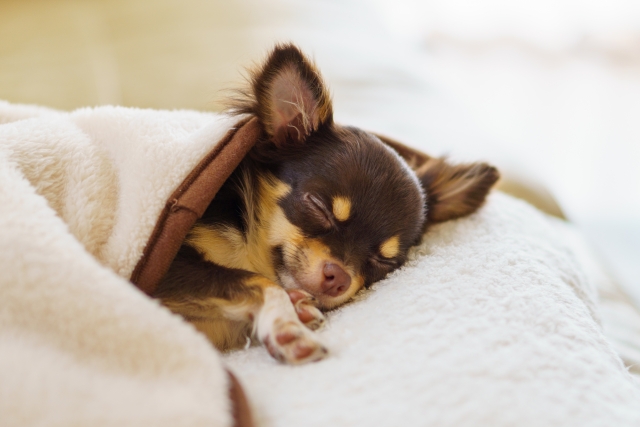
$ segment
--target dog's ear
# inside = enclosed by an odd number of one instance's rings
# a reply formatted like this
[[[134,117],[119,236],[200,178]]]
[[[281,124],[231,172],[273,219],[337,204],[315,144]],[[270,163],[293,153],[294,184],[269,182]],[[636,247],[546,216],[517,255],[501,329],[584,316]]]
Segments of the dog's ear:
[[[276,46],[262,65],[250,74],[251,88],[243,93],[243,97],[231,106],[235,113],[248,113],[257,116],[263,125],[266,132],[278,147],[290,143],[298,144],[303,142],[311,132],[332,121],[332,105],[330,96],[318,71],[310,60],[293,44],[282,44]]]
[[[427,196],[427,223],[441,222],[471,214],[481,206],[491,188],[499,178],[499,174],[496,168],[485,163],[480,163],[453,165],[448,163],[442,158],[429,158],[415,170],[422,184]]]

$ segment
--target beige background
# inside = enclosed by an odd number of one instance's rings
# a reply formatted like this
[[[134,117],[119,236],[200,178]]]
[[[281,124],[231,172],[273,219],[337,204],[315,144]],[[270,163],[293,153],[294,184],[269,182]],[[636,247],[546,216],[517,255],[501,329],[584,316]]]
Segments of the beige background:
[[[261,48],[251,48],[247,40],[247,28],[254,24],[250,6],[246,2],[190,0],[184,1],[161,0],[147,1],[136,0],[94,1],[1,0],[0,5],[0,98],[11,102],[39,104],[62,109],[68,109],[101,104],[111,104],[155,108],[220,109],[218,90],[239,81],[238,69],[250,63],[253,54],[261,55]]]
[[[172,109],[221,110],[226,89],[240,85],[240,70],[260,59],[275,40],[294,40],[315,56],[333,92],[337,120],[390,135],[432,154],[450,153],[454,158],[489,160],[513,178],[504,188],[535,203],[549,212],[559,212],[549,193],[556,195],[570,219],[578,223],[609,260],[617,274],[640,302],[640,195],[640,71],[640,8],[632,2],[553,0],[506,2],[498,0],[305,0],[0,0],[0,99],[66,109],[105,104]]]

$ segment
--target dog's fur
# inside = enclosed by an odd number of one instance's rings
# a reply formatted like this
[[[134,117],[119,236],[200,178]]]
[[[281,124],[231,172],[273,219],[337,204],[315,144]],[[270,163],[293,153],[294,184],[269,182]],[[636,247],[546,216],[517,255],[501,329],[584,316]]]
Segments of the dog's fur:
[[[204,215],[191,230],[172,265],[155,294],[164,304],[190,321],[221,349],[237,347],[253,336],[263,343],[275,358],[290,363],[301,363],[320,359],[327,353],[312,331],[325,320],[321,311],[347,302],[358,290],[380,279],[404,263],[409,248],[418,243],[428,225],[470,214],[480,206],[498,177],[496,169],[486,164],[449,165],[445,160],[408,152],[402,145],[355,128],[333,123],[331,99],[318,70],[294,45],[279,45],[273,50],[264,64],[252,74],[251,86],[240,100],[236,100],[232,113],[256,116],[264,130],[261,139],[226,182]],[[411,168],[398,153],[410,158]]]

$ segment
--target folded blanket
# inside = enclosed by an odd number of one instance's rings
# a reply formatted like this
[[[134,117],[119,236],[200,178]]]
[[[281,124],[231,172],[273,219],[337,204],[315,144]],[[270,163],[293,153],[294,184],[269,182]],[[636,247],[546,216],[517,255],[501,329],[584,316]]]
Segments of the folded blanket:
[[[157,111],[104,107],[65,113],[1,103],[0,112],[0,180],[0,338],[0,424],[8,426],[28,425],[159,426],[229,426],[234,423],[229,392],[231,383],[215,349],[189,325],[142,293],[128,281],[134,272],[141,286],[153,286],[153,280],[161,275],[161,261],[171,260],[171,245],[177,246],[191,224],[202,212],[226,177],[250,147],[246,139],[234,126],[239,119],[187,111]],[[194,195],[183,184],[196,182],[210,189]],[[161,225],[170,224],[171,233]]]
[[[240,387],[228,376],[218,352],[194,328],[143,294],[154,289],[189,228],[214,197],[218,188],[254,143],[259,131],[256,121],[189,111],[157,111],[107,107],[66,112],[0,103],[0,187],[0,425],[185,426],[229,426],[249,421]],[[640,425],[640,390],[601,331],[592,263],[566,224],[553,221],[521,202],[498,193],[474,216],[434,227],[406,265],[356,301],[330,314],[330,324],[322,333],[333,355],[325,362],[297,367],[278,365],[261,347],[223,357],[243,380],[260,425],[390,425]]]
[[[314,427],[389,426],[545,426],[640,426],[640,386],[624,367],[598,323],[596,288],[604,278],[577,231],[567,223],[545,215],[523,202],[497,192],[489,197],[486,205],[473,216],[433,226],[421,245],[411,252],[409,263],[361,295],[359,299],[330,313],[327,326],[319,333],[333,353],[323,362],[300,368],[277,365],[258,349],[234,352],[224,358],[243,381],[258,424],[271,427],[300,426]]]

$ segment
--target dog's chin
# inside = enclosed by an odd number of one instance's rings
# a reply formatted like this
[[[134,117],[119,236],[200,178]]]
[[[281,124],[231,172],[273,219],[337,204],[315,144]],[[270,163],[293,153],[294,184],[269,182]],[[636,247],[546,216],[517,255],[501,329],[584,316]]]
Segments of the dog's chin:
[[[342,304],[351,298],[352,293],[348,291],[336,297],[329,296],[319,291],[319,286],[314,286],[305,282],[302,278],[298,278],[294,273],[286,269],[282,269],[277,272],[277,274],[280,284],[286,289],[298,289],[303,290],[311,294],[317,299],[319,308],[324,309],[330,309]]]
[[[322,309],[328,310],[336,307],[341,305],[345,303],[352,298],[353,295],[350,293],[346,293],[337,297],[333,297],[325,295],[315,296],[318,300],[318,306]]]

